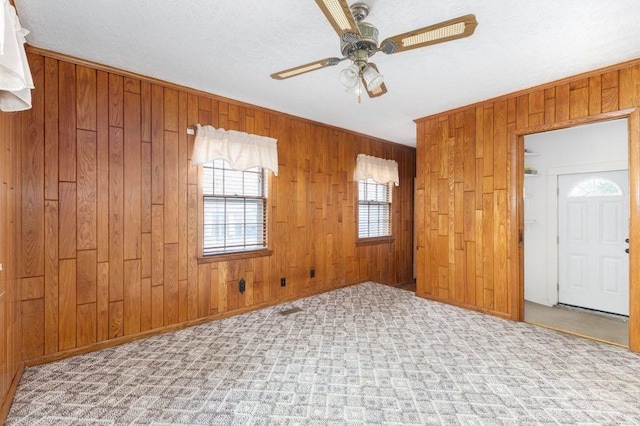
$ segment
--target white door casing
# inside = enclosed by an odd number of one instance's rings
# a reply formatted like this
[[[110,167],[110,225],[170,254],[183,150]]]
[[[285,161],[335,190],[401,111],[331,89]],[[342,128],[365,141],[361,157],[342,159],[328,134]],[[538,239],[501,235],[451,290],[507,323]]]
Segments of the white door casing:
[[[628,238],[629,214],[628,170],[605,172],[572,174],[558,176],[558,229],[559,278],[558,295],[560,303],[624,315],[628,315],[628,277],[629,269],[628,254],[624,251],[628,246],[624,239]]]

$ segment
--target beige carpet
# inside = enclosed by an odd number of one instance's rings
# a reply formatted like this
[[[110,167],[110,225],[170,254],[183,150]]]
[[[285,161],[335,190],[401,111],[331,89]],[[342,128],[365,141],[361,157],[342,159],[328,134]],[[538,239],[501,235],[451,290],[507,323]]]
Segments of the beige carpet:
[[[399,424],[428,425],[640,424],[640,356],[616,346],[599,343],[527,324],[514,322],[415,297],[411,292],[373,283],[365,283],[300,300],[25,370],[7,421],[9,425],[280,425],[354,425]],[[302,309],[289,315],[280,314],[294,306]]]

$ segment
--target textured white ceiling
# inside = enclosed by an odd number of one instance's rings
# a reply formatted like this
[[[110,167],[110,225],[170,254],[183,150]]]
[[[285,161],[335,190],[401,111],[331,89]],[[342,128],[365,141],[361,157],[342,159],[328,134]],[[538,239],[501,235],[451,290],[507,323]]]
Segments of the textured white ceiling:
[[[340,56],[338,37],[313,0],[182,0],[15,0],[22,25],[32,32],[26,39],[32,45],[142,74],[415,147],[414,119],[597,68],[640,57],[640,0],[547,0],[525,1],[503,0],[484,1],[428,0],[366,0],[372,10],[367,20],[379,27],[380,39],[470,13],[475,14],[479,24],[473,36],[463,39],[389,56],[379,52],[373,57],[385,79],[389,93],[378,99],[365,98],[358,105],[353,94],[345,91],[338,81],[338,73],[347,63],[281,81],[271,80],[271,73],[326,57]]]

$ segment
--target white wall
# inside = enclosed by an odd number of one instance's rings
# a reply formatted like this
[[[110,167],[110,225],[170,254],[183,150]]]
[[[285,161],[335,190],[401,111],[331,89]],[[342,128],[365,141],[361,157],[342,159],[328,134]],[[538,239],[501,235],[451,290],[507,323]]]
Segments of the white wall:
[[[541,155],[535,156],[525,156],[525,165],[538,170],[538,177],[525,177],[525,200],[524,204],[525,236],[524,252],[525,262],[525,300],[551,306],[557,304],[557,177],[562,174],[581,173],[624,169],[628,169],[628,140],[627,119],[586,125],[554,131],[525,136],[525,148]]]

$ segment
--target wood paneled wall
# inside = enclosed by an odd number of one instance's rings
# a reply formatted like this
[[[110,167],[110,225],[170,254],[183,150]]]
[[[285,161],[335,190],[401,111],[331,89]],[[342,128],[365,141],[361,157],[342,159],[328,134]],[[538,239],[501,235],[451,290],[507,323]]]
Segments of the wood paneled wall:
[[[19,255],[18,244],[20,184],[19,166],[19,154],[21,134],[21,114],[9,113],[0,113],[0,263],[2,267],[0,271],[0,422],[2,422],[7,411],[11,396],[7,397],[13,381],[21,371],[21,342],[20,335],[21,329],[19,271]]]
[[[223,313],[316,293],[367,280],[393,284],[412,281],[414,149],[366,137],[283,114],[143,78],[36,54],[28,54],[35,82],[34,107],[24,118],[29,132],[22,157],[22,314],[25,359],[32,359]],[[198,261],[198,174],[189,162],[194,137],[186,134],[187,127],[198,123],[278,138],[280,176],[269,179],[269,256],[206,263]],[[352,178],[358,152],[397,160],[401,170],[400,186],[393,191],[393,243],[356,246],[357,187]],[[239,294],[238,279],[245,278],[247,291]],[[287,277],[287,287],[280,287],[280,277]],[[316,278],[309,278],[313,266]]]
[[[521,319],[521,271],[522,261],[518,234],[522,228],[521,206],[523,158],[522,135],[596,121],[628,116],[635,117],[633,109],[640,106],[640,60],[578,76],[437,115],[417,120],[416,228],[418,245],[417,258],[417,291],[419,295],[514,319]],[[635,118],[630,121],[630,168],[632,203],[631,212],[632,244],[640,244],[632,239],[638,227],[638,189],[640,185],[639,170],[632,170],[637,164],[637,141],[640,131]],[[631,264],[631,331],[632,349],[640,350],[640,316],[638,290],[640,258],[634,254],[632,245]]]

